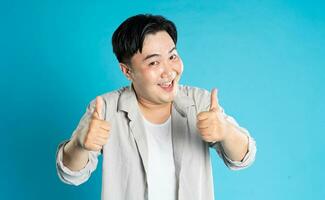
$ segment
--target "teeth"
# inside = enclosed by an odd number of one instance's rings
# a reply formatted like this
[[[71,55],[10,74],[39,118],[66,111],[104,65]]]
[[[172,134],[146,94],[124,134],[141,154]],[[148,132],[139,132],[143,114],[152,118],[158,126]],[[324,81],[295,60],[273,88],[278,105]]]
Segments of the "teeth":
[[[171,82],[165,83],[160,83],[159,85],[163,87],[168,87],[172,84],[172,80]]]

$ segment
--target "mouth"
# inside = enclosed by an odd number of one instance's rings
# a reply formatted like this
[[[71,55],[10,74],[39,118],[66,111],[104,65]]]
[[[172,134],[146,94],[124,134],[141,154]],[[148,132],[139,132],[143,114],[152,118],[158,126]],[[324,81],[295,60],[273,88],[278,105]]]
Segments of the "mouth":
[[[172,81],[164,83],[161,83],[157,85],[160,86],[160,89],[161,87],[164,91],[169,92],[173,91],[174,84],[174,80],[172,80]]]

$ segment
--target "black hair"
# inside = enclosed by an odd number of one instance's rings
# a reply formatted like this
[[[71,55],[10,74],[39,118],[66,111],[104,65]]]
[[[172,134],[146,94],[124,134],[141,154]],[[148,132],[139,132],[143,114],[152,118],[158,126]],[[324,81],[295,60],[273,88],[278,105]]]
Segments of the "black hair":
[[[154,34],[160,31],[166,31],[170,35],[176,46],[177,40],[177,32],[175,24],[171,21],[162,16],[158,15],[146,14],[140,14],[131,17],[125,20],[114,32],[112,37],[112,41],[113,51],[117,58],[120,63],[129,64],[133,55],[139,51],[140,53],[142,52],[143,42],[146,35],[150,34]]]

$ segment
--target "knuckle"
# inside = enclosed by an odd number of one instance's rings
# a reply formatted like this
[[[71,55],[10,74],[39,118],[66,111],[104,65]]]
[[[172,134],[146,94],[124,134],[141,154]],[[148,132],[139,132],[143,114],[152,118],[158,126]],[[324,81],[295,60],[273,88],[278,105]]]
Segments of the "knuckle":
[[[96,151],[100,150],[98,146],[97,145],[93,145],[89,148],[91,149],[89,150]]]
[[[90,138],[89,134],[85,137],[84,144],[87,145],[90,143]]]
[[[90,150],[92,149],[92,145],[87,143],[84,145],[85,149]]]
[[[92,129],[94,129],[96,126],[96,120],[91,120],[90,125],[89,123],[89,128]]]
[[[91,129],[89,129],[87,134],[86,137],[86,138],[90,138],[93,134],[94,130],[93,128]]]
[[[104,131],[106,132],[102,135],[106,138],[108,138],[110,136],[110,132],[108,131]]]

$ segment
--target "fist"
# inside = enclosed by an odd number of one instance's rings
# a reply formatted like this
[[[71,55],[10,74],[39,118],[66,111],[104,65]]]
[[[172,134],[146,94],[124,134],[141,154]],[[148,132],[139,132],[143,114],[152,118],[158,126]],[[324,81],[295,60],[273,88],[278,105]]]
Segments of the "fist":
[[[211,93],[211,98],[210,109],[207,111],[200,112],[197,116],[197,128],[203,140],[207,142],[215,142],[222,141],[225,139],[227,131],[227,124],[225,119],[220,108],[217,97],[217,90],[213,89]]]
[[[94,112],[93,112],[91,117],[88,122],[88,126],[87,126],[82,130],[81,131],[79,138],[79,142],[82,148],[83,148],[90,151],[100,151],[107,142],[109,137],[109,133],[111,129],[111,127],[110,123],[104,120],[103,119],[103,115],[102,111],[104,106],[104,100],[99,95],[96,99]]]

